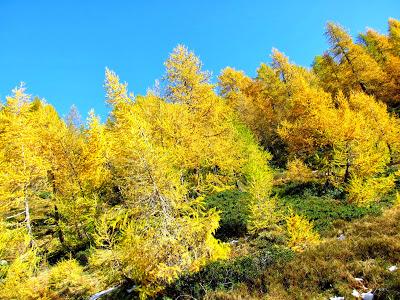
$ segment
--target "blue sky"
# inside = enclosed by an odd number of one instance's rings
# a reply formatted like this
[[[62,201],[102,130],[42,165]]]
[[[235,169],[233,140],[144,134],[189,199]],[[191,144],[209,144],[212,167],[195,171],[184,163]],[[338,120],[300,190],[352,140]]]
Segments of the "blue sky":
[[[298,64],[309,66],[314,56],[323,52],[328,47],[323,34],[325,23],[329,20],[341,23],[354,35],[370,27],[386,33],[388,17],[400,18],[400,0],[362,1],[310,1],[230,1],[226,0],[202,1],[116,1],[40,0],[0,0],[0,100],[4,99],[21,80],[26,83],[30,94],[42,97],[55,106],[61,115],[67,114],[72,104],[76,105],[83,117],[92,108],[105,119],[108,109],[104,102],[103,80],[105,66],[113,69],[135,94],[142,94],[154,84],[155,79],[161,78],[164,73],[163,63],[176,45],[182,42],[199,55],[204,64],[204,68],[212,71],[215,77],[226,65],[241,69],[253,77],[260,62],[268,62],[271,48],[278,48]]]

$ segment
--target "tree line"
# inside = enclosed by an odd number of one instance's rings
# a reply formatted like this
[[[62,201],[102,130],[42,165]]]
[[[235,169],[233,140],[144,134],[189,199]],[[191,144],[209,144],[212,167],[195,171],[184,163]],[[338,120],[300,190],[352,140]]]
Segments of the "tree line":
[[[327,23],[326,34],[330,47],[324,54],[316,57],[310,69],[292,63],[281,51],[273,50],[270,64],[260,64],[255,78],[229,67],[222,71],[216,85],[211,82],[210,74],[203,70],[199,58],[184,46],[178,45],[165,63],[166,71],[160,87],[142,96],[134,96],[112,70],[105,71],[106,100],[111,111],[105,124],[91,110],[85,123],[78,122],[74,114],[63,120],[51,105],[39,98],[30,96],[22,85],[14,89],[0,109],[0,299],[35,299],[84,298],[98,291],[127,282],[143,298],[154,296],[181,275],[198,271],[209,262],[230,257],[230,246],[216,238],[221,212],[205,205],[206,198],[224,191],[238,190],[245,192],[251,210],[246,232],[254,236],[284,223],[289,236],[288,246],[299,251],[308,245],[319,242],[308,220],[294,214],[285,215],[277,206],[270,189],[280,180],[317,182],[327,189],[338,189],[346,200],[361,206],[373,203],[393,188],[399,175],[396,171],[400,152],[400,125],[398,117],[400,97],[400,22],[390,18],[388,34],[384,35],[370,29],[355,40],[338,24]]]

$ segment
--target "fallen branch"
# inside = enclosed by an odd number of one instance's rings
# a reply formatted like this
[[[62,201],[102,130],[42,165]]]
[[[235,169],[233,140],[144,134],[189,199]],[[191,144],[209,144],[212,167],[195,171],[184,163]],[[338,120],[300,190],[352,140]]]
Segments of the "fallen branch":
[[[6,219],[11,219],[23,214],[25,214],[25,211],[23,211],[21,212],[11,216],[6,217]]]
[[[113,287],[106,290],[104,290],[93,295],[88,299],[90,300],[96,300],[103,296],[112,292],[118,288],[120,287],[118,286],[114,287]]]

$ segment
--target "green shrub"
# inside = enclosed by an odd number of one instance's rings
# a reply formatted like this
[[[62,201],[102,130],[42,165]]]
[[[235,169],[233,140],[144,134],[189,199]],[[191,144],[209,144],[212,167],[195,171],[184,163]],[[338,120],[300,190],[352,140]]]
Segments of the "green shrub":
[[[369,215],[376,216],[381,214],[382,208],[389,205],[392,200],[390,199],[373,204],[368,207],[360,207],[354,204],[349,203],[345,201],[336,200],[327,196],[319,197],[311,195],[307,195],[306,197],[294,196],[280,198],[280,205],[284,208],[291,207],[294,211],[294,213],[305,216],[309,220],[313,222],[316,231],[322,234],[326,234],[331,229],[335,220],[340,220],[349,221],[354,219],[358,219],[364,216]]]
[[[249,200],[249,194],[237,190],[228,190],[212,195],[205,199],[205,202],[208,209],[215,208],[220,212],[220,225],[216,233],[216,237],[224,240],[224,239],[243,236],[247,231],[247,223],[250,215]]]
[[[159,297],[166,297],[174,299],[180,296],[184,295],[200,299],[204,297],[204,295],[210,291],[229,291],[239,286],[244,285],[248,286],[251,291],[257,290],[261,293],[266,293],[266,280],[263,275],[265,271],[277,262],[285,262],[293,259],[293,252],[289,249],[285,247],[274,245],[271,243],[266,243],[263,248],[259,249],[256,253],[253,253],[233,259],[225,261],[220,261],[214,262],[206,266],[199,272],[182,276],[165,290]]]

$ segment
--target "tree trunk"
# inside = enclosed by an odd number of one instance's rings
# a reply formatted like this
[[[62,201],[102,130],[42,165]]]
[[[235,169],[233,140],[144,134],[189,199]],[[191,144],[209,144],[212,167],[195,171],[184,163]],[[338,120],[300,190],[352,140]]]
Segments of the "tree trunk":
[[[59,224],[60,217],[57,205],[54,205],[54,210],[55,222],[56,222],[58,238],[61,244],[64,245],[64,241],[65,241],[63,233]]]
[[[362,90],[362,91],[368,95],[369,95],[369,93],[364,83],[360,80],[356,71],[350,59],[344,49],[340,46],[342,52],[346,60],[349,64],[353,73],[356,77],[356,79]]]
[[[29,204],[27,196],[25,195],[24,203],[25,209],[25,219],[26,225],[28,232],[28,234],[30,238],[29,246],[31,247],[34,245],[34,241],[32,231],[31,221]]]
[[[348,183],[350,178],[350,174],[349,169],[351,164],[350,163],[349,159],[347,159],[346,168],[344,178],[344,183]]]
[[[63,233],[59,224],[60,218],[60,216],[57,205],[55,203],[54,206],[54,217],[57,229],[57,232],[58,238],[61,244],[64,245],[64,241],[65,241]],[[48,173],[48,179],[51,183],[52,187],[53,199],[54,201],[56,199],[57,189],[56,185],[55,176],[52,170],[48,170],[47,175]]]

